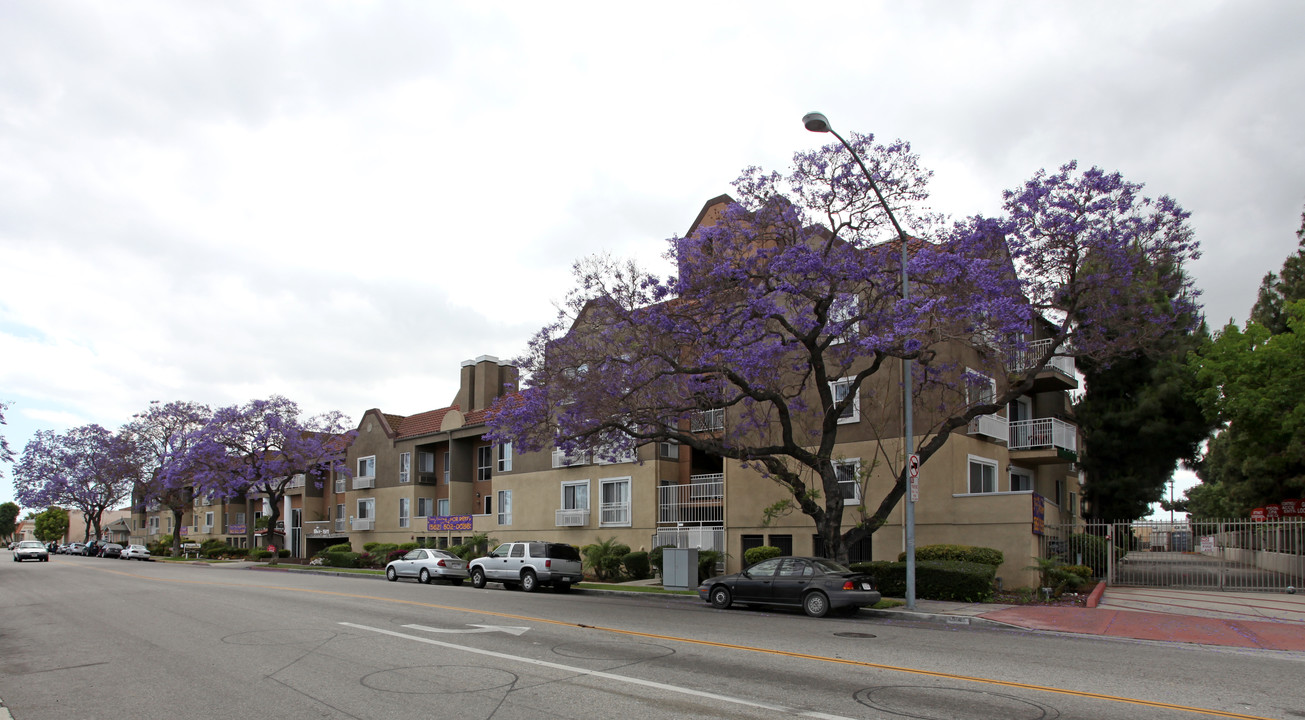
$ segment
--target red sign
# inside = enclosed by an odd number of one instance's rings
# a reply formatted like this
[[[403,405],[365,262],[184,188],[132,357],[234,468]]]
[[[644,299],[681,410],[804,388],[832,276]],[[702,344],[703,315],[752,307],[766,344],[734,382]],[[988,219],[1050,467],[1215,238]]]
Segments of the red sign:
[[[1265,508],[1256,508],[1251,511],[1251,517],[1252,521],[1259,522],[1265,522]]]
[[[1282,516],[1287,517],[1291,517],[1305,514],[1301,512],[1301,500],[1297,499],[1287,499],[1281,501]]]
[[[1279,520],[1281,516],[1281,510],[1280,505],[1274,504],[1265,506],[1265,516],[1266,520]]]
[[[277,549],[275,545],[271,545],[267,546],[267,551],[275,553]]]

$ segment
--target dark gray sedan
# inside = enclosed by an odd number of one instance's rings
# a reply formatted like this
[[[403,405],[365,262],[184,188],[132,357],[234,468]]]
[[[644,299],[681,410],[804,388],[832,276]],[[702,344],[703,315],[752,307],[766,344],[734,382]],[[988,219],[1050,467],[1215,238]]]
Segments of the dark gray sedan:
[[[856,572],[838,562],[824,558],[783,556],[769,559],[755,564],[740,573],[709,578],[698,587],[698,595],[720,610],[735,604],[800,607],[811,617],[823,617],[832,610],[852,610],[877,603],[881,598],[872,576]]]

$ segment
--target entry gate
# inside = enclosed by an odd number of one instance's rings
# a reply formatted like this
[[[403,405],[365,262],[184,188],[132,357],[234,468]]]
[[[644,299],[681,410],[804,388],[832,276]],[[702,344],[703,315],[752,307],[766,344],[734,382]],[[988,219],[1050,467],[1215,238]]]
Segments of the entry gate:
[[[1067,563],[1092,566],[1094,575],[1106,579],[1109,585],[1238,591],[1282,591],[1289,587],[1305,588],[1305,520],[1296,518],[1258,523],[1247,519],[1094,523],[1046,527],[1040,541],[1042,558],[1056,557]]]

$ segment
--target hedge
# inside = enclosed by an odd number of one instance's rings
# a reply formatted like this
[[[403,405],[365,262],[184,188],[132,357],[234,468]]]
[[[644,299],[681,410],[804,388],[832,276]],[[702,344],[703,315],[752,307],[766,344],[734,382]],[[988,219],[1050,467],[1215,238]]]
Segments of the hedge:
[[[748,549],[743,555],[745,568],[757,563],[783,554],[783,549],[772,546],[759,546]]]
[[[621,563],[626,575],[635,580],[642,580],[650,577],[650,565],[648,553],[643,551],[636,551],[628,553],[621,558]]]
[[[917,547],[915,551],[915,561],[951,561],[968,562],[987,565],[1000,566],[1004,561],[1004,556],[1002,552],[993,548],[974,546],[947,544],[937,544]],[[905,552],[899,554],[897,561],[901,562],[905,560]]]
[[[949,560],[926,560],[916,562],[916,597],[923,599],[969,602],[980,602],[992,598],[996,566],[988,564]],[[906,566],[904,562],[875,561],[854,563],[850,566],[853,570],[874,576],[879,590],[884,597],[904,597],[906,593]]]

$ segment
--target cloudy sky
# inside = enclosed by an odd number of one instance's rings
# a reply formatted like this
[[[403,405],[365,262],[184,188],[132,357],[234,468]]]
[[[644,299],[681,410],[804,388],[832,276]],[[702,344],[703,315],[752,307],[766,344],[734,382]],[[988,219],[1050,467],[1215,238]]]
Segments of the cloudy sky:
[[[801,115],[819,109],[839,128],[908,140],[935,173],[932,206],[955,216],[997,212],[1002,190],[1069,160],[1118,171],[1189,208],[1205,257],[1192,267],[1213,325],[1245,319],[1261,277],[1293,252],[1305,196],[1305,2],[1282,2],[962,3],[580,3],[80,2],[9,0],[0,4],[0,400],[11,403],[3,433],[18,453],[34,431],[92,423],[116,428],[155,399],[231,404],[279,392],[314,413],[338,408],[356,420],[369,407],[405,415],[450,404],[461,361],[483,355],[514,358],[568,290],[572,261],[602,251],[658,265],[666,237],[685,231],[701,207],[750,164],[784,171],[793,152],[831,139],[803,131]],[[12,499],[12,467],[0,466],[0,501]]]

